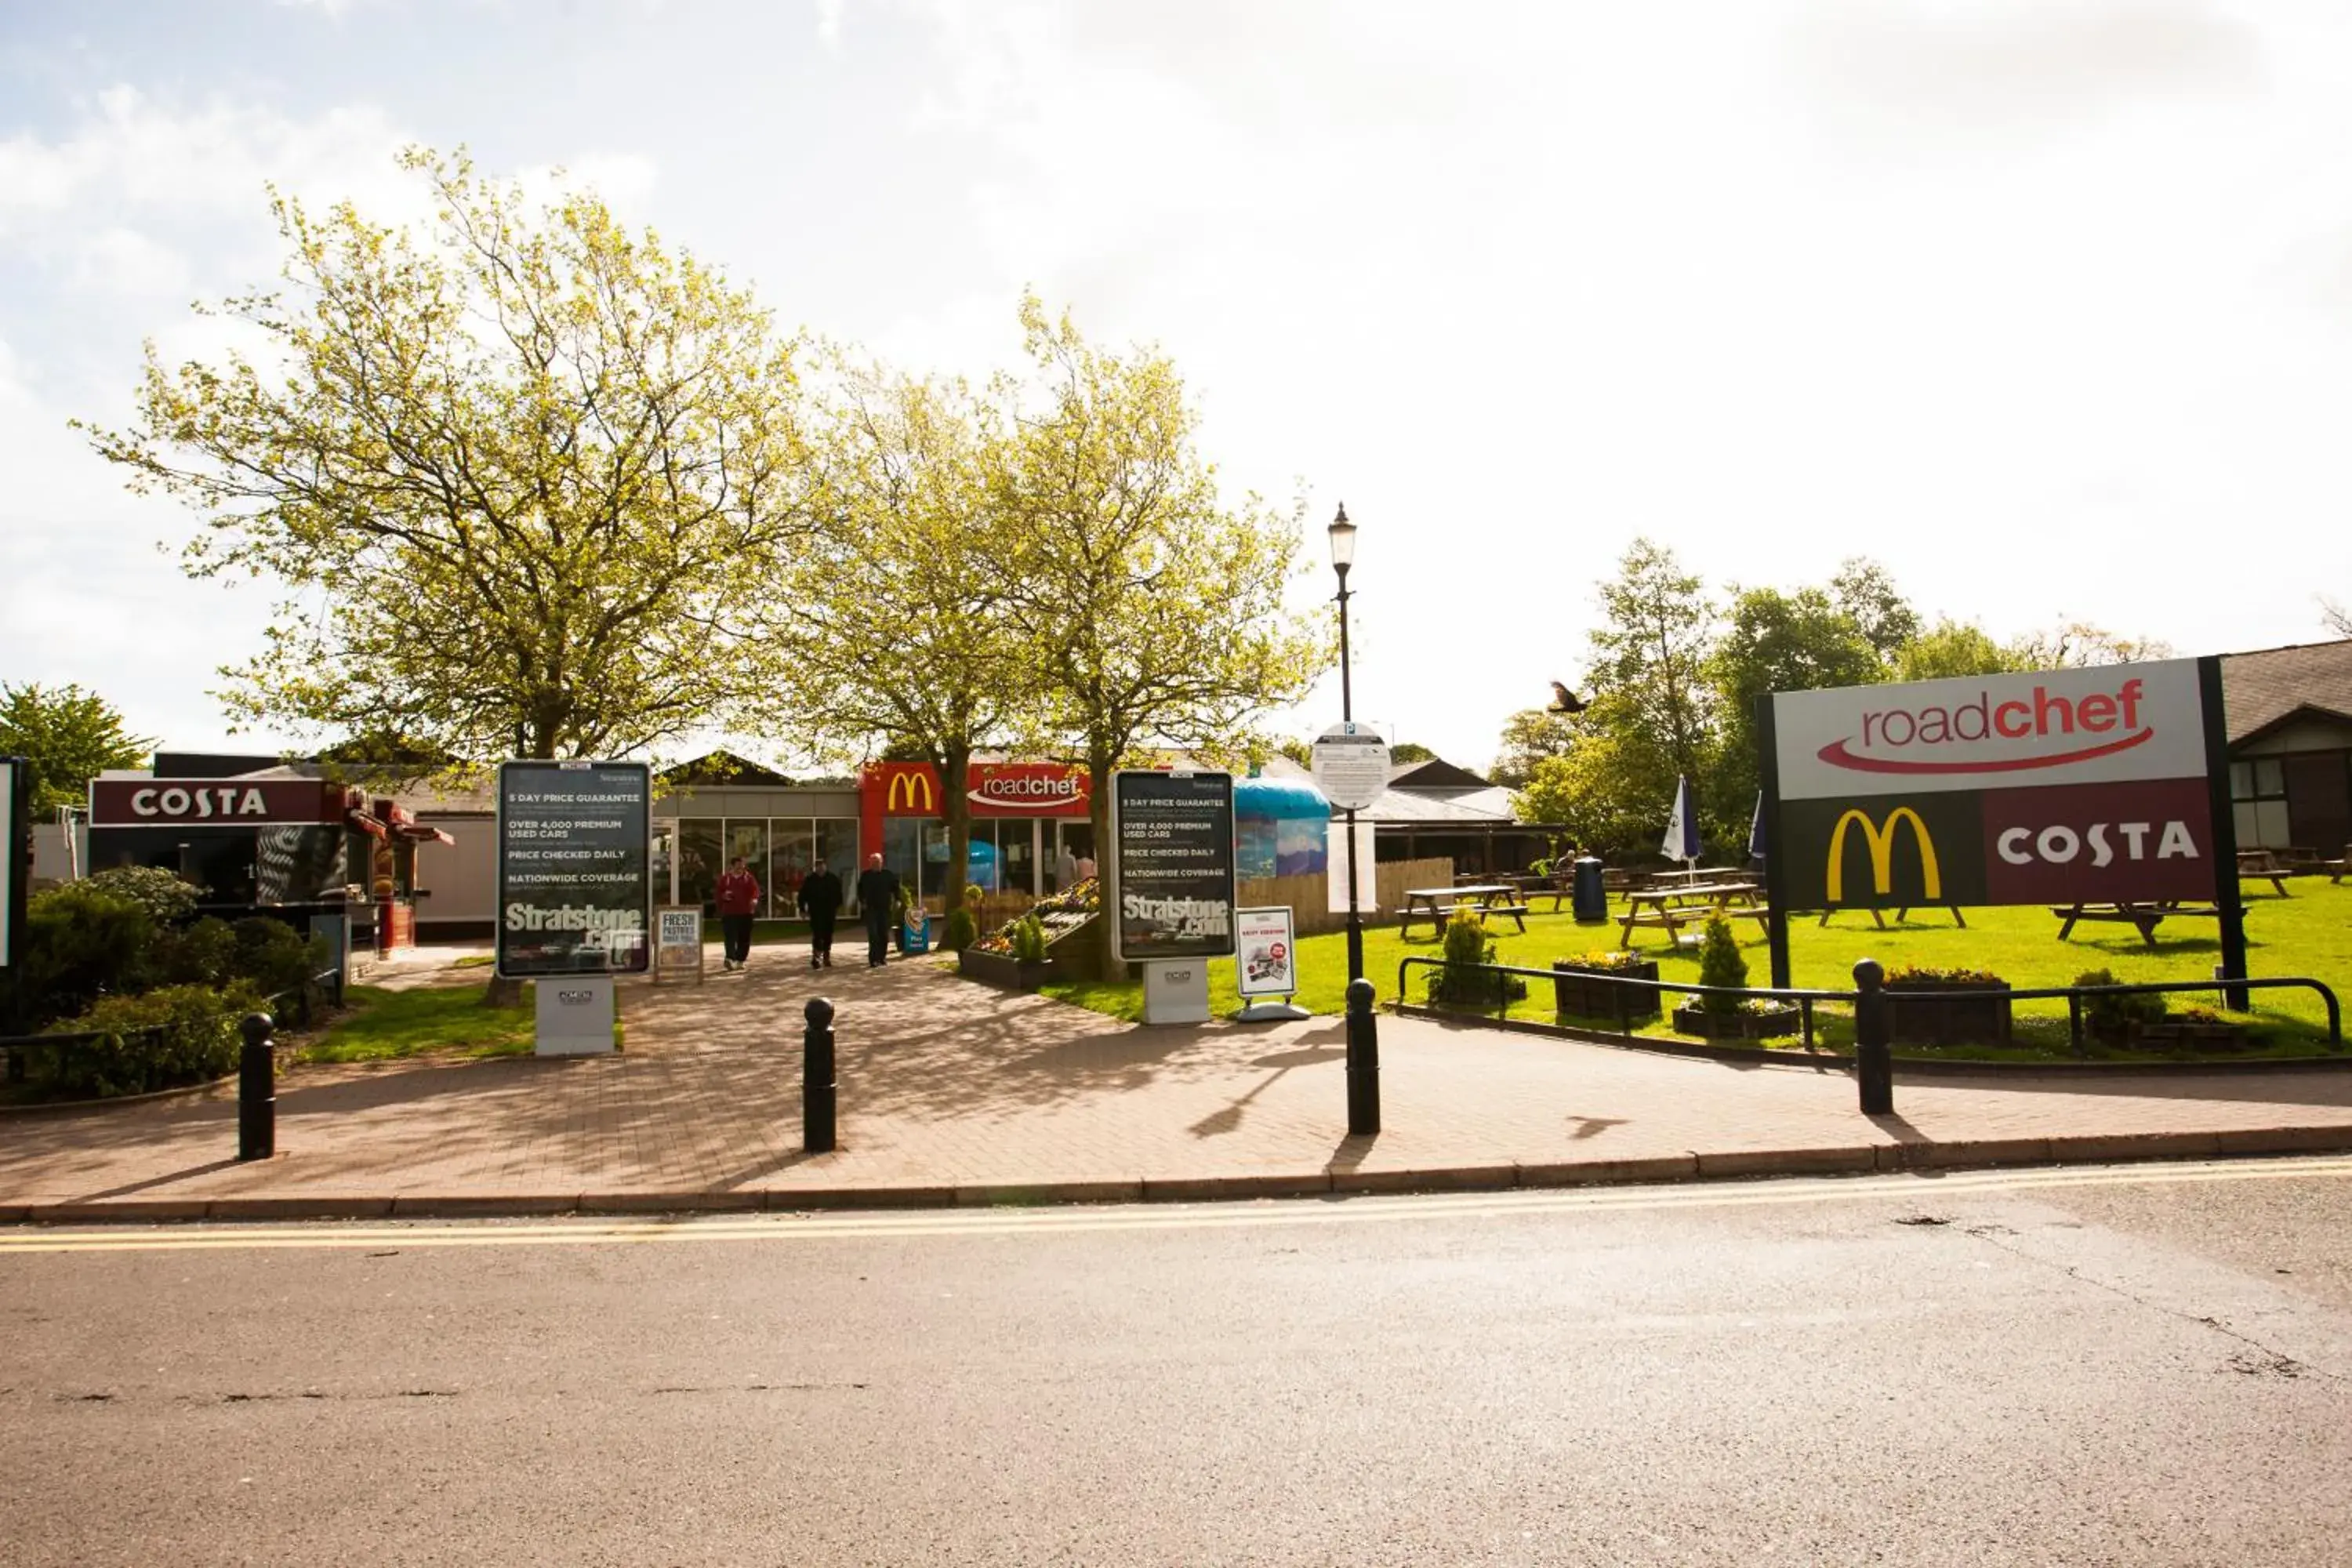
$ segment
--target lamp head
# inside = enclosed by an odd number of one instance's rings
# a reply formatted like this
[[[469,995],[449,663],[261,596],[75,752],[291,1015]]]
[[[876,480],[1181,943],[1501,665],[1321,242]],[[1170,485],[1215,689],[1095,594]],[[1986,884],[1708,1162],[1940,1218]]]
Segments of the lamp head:
[[[1348,519],[1343,501],[1339,507],[1337,515],[1327,530],[1333,566],[1343,579],[1351,566],[1355,542],[1356,526]]]

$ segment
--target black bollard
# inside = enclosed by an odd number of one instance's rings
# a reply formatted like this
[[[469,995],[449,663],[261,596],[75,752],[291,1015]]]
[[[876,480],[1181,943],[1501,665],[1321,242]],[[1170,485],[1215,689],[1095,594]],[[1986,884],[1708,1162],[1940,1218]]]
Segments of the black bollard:
[[[834,1005],[824,997],[808,1000],[804,1007],[803,1103],[803,1147],[808,1153],[829,1152],[835,1148],[836,1100]]]
[[[239,1075],[238,1131],[240,1161],[266,1160],[275,1156],[275,1103],[274,1058],[269,1040],[275,1026],[268,1014],[253,1013],[242,1019],[239,1026],[243,1040]]]
[[[1861,1110],[1866,1115],[1889,1115],[1893,1113],[1891,1037],[1887,999],[1883,992],[1884,970],[1875,960],[1866,958],[1854,964],[1853,972],[1858,994],[1855,1005],[1855,1054]]]
[[[1349,984],[1346,995],[1347,1071],[1349,1135],[1356,1136],[1377,1134],[1381,1130],[1375,991],[1371,981],[1359,977]]]

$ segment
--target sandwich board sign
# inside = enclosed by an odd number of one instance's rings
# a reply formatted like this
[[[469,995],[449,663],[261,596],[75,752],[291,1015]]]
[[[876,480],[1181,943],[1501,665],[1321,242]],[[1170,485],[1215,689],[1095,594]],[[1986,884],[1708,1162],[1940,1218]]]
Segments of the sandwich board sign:
[[[1251,1022],[1303,1019],[1312,1015],[1288,1002],[1297,990],[1297,948],[1290,906],[1243,909],[1236,911],[1236,951],[1237,989],[1245,1005],[1235,1019]],[[1281,1002],[1264,1002],[1255,998],[1281,997]]]
[[[704,977],[703,913],[700,905],[663,905],[656,910],[656,980],[677,977],[690,973],[698,984]]]

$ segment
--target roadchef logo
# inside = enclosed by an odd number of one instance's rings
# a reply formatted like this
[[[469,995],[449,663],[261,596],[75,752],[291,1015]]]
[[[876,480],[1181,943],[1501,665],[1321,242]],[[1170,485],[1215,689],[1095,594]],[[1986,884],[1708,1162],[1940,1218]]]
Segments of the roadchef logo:
[[[1993,702],[1990,691],[1980,691],[1974,702],[1865,710],[1858,735],[1833,741],[1817,752],[1822,763],[1864,773],[1910,774],[2006,773],[2062,766],[2117,753],[2146,743],[2156,732],[2139,715],[2145,694],[2143,680],[2132,677],[2112,692],[2096,691],[2070,700],[2036,684],[2031,698]],[[1964,749],[1973,742],[2060,742],[2063,749],[2020,756],[1969,756]]]
[[[1037,808],[1076,801],[1081,797],[1080,779],[1075,773],[1056,775],[1024,774],[986,776],[968,792],[971,799],[980,803],[1016,807]]]

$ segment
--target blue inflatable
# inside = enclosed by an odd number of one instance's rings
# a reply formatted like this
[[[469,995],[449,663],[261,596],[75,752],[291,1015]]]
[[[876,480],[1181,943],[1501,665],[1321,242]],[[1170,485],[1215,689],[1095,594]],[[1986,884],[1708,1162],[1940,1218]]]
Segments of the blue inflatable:
[[[975,838],[968,843],[967,882],[991,893],[998,891],[998,852],[995,846]],[[927,864],[943,868],[948,857],[948,846],[943,837],[927,843],[925,856]]]
[[[1326,871],[1328,825],[1332,813],[1328,803],[1312,784],[1300,780],[1260,778],[1237,779],[1234,788],[1238,873],[1244,879],[1318,875]]]

